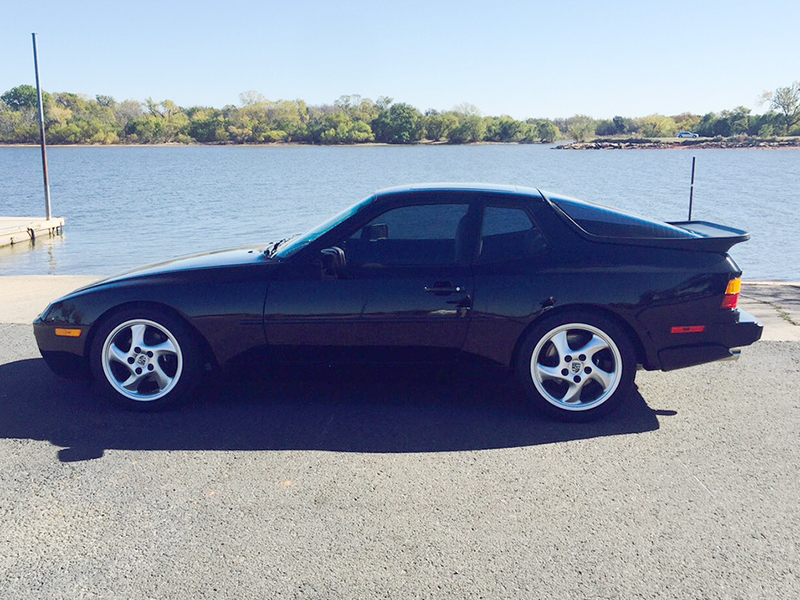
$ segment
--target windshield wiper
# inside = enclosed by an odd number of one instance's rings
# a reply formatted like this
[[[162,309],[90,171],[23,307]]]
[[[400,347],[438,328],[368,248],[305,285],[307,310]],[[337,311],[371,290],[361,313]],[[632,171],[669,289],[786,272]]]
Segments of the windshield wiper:
[[[268,258],[274,257],[277,250],[281,245],[293,238],[285,238],[274,243],[266,249],[264,251],[264,255]]]

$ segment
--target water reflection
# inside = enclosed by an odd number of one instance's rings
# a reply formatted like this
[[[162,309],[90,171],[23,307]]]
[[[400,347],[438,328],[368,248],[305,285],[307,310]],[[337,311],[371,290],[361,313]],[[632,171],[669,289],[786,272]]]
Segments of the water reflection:
[[[28,240],[9,246],[0,247],[0,275],[51,274],[66,274],[59,269],[58,258],[60,249],[66,250],[66,235],[62,233],[50,236],[46,235],[39,235],[33,240]]]

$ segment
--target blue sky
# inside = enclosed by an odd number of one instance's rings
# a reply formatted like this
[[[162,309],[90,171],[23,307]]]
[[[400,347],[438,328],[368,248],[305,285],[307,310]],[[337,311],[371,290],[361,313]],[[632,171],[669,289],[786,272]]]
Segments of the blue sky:
[[[110,95],[119,100],[170,99],[183,106],[239,104],[239,93],[254,89],[271,100],[300,98],[311,104],[331,103],[345,93],[376,99],[384,95],[420,108],[445,110],[468,101],[486,114],[553,118],[582,113],[598,118],[718,111],[743,105],[763,113],[757,101],[762,92],[800,80],[800,58],[794,26],[800,21],[800,3],[795,0],[765,0],[758,2],[610,0],[604,1],[412,1],[282,2],[245,0],[230,3],[194,1],[80,2],[0,0],[0,92],[34,80],[31,33],[37,32],[42,83],[45,90]]]

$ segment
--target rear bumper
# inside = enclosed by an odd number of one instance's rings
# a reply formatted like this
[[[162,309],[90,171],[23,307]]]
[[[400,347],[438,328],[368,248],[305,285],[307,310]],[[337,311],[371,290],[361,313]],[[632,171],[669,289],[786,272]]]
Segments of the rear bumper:
[[[696,343],[689,343],[663,349],[658,353],[662,371],[668,371],[719,360],[732,359],[738,358],[739,352],[738,348],[752,344],[761,338],[763,331],[763,324],[747,312],[739,311],[739,317],[737,322],[709,326],[703,340]]]

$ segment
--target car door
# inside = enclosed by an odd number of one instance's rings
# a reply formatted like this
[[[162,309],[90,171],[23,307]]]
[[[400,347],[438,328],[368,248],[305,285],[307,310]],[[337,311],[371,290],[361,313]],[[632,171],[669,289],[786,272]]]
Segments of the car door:
[[[459,350],[463,345],[471,312],[473,283],[470,263],[472,247],[476,233],[471,225],[476,219],[469,202],[447,202],[408,205],[390,209],[376,217],[342,241],[350,277],[363,283],[366,299],[359,329],[362,340],[367,345],[410,349],[413,353],[425,350]]]
[[[388,350],[397,357],[428,359],[433,354],[461,349],[466,335],[471,309],[473,286],[470,261],[477,234],[476,213],[467,196],[441,197],[427,195],[420,197],[412,196],[375,210],[334,239],[327,238],[323,247],[311,248],[297,266],[287,268],[270,283],[265,305],[265,329],[269,344],[361,348],[368,356],[379,357],[378,349]],[[333,272],[325,266],[324,253],[330,253],[332,248],[340,249],[343,256]]]
[[[526,203],[509,198],[505,199],[488,197],[483,213],[473,269],[475,284],[473,300],[473,314],[464,350],[507,364],[516,343],[533,316],[545,307],[551,294],[547,269],[549,247],[540,227],[536,224]]]

